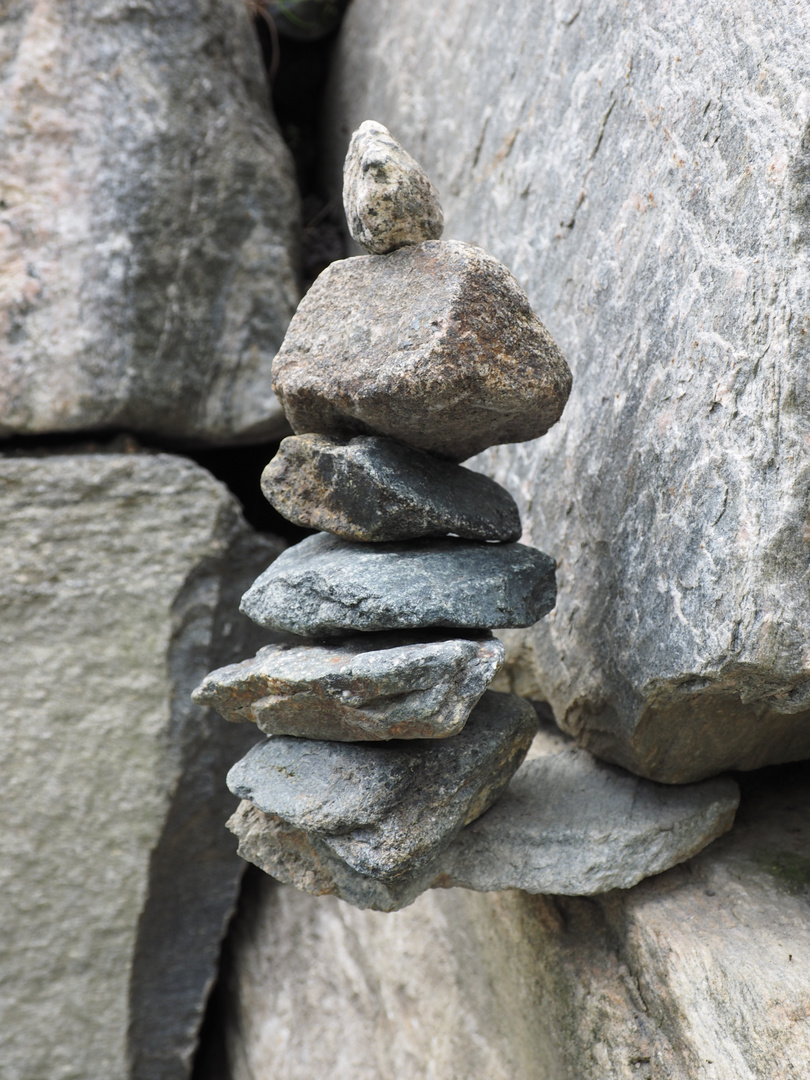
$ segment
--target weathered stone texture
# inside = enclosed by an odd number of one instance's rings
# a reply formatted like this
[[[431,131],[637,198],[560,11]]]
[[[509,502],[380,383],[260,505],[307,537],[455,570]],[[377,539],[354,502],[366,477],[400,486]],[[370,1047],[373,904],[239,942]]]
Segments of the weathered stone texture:
[[[489,892],[517,888],[530,892],[587,896],[617,888],[627,888],[692,856],[731,828],[740,796],[736,783],[727,776],[691,785],[665,786],[634,776],[615,766],[602,763],[577,747],[562,753],[545,755],[523,765],[496,806],[461,832],[442,860],[441,875],[434,884]]]
[[[810,952],[810,807],[807,770],[803,766],[746,781],[736,828],[688,863],[634,887],[595,899],[532,897],[517,891],[482,895],[461,890],[425,894],[409,909],[392,914],[359,911],[330,897],[310,898],[257,874],[251,875],[230,943],[221,1000],[226,1030],[228,1064],[202,1080],[242,1080],[272,1074],[275,1080],[307,1080],[324,1074],[339,1080],[397,1080],[411,1076],[442,1080],[696,1080],[804,1079],[810,1057],[810,995],[806,959]]]
[[[255,746],[228,774],[228,788],[263,812],[310,834],[355,873],[399,890],[418,880],[463,827],[483,814],[498,798],[525,757],[538,725],[532,704],[513,695],[486,692],[474,709],[462,731],[451,739],[348,744],[278,736]],[[228,824],[242,839],[242,817]],[[262,863],[274,858],[276,844],[270,832],[270,849]]]
[[[210,673],[192,695],[197,704],[213,707],[231,722],[253,722],[267,735],[290,735],[319,740],[354,741],[448,737],[460,732],[471,710],[503,663],[504,647],[495,637],[437,639],[436,635],[371,635],[349,638],[333,645],[288,643],[266,646],[253,658]]]
[[[476,246],[455,242],[429,241],[382,256],[363,256],[334,262],[322,273],[299,305],[273,365],[273,386],[296,433],[316,432],[340,438],[360,434],[384,435],[457,462],[496,444],[540,436],[558,420],[571,389],[571,374],[563,356],[508,269]]]
[[[248,532],[233,498],[203,470],[177,457],[138,454],[0,458],[0,576],[3,614],[0,620],[0,714],[0,788],[3,794],[0,866],[3,932],[0,936],[0,1070],[5,1080],[185,1080],[207,991],[216,969],[219,940],[235,897],[242,868],[223,822],[235,802],[224,787],[224,771],[256,739],[252,729],[228,724],[190,704],[190,691],[209,667],[257,645],[256,628],[235,614],[239,591],[279,546]]]
[[[485,628],[530,625],[554,608],[555,594],[554,561],[545,553],[517,544],[494,545],[450,539],[374,544],[352,543],[321,532],[288,549],[245,593],[240,608],[260,625],[305,636],[333,636],[348,633],[426,627]]]
[[[461,887],[484,893],[519,888],[530,893],[583,896],[625,888],[688,859],[731,828],[739,799],[738,785],[729,777],[714,778],[691,785],[661,785],[598,761],[546,722],[534,739],[528,760],[518,769],[505,792],[490,809],[460,831],[448,848],[403,883],[377,880],[354,871],[318,837],[301,830],[311,822],[299,820],[295,826],[244,801],[227,824],[239,839],[239,853],[271,876],[314,895],[334,895],[361,908],[391,912],[406,907],[427,889]],[[399,773],[387,776],[379,802],[397,802],[407,781],[400,764]],[[365,812],[364,776],[356,777],[357,792],[349,801],[344,791],[341,801]],[[315,768],[296,809],[300,814],[312,787],[324,788]],[[330,798],[341,790],[337,778]]]
[[[288,428],[270,386],[270,364],[297,302],[296,263],[297,200],[291,162],[267,105],[267,86],[244,0],[170,0],[157,4],[86,0],[70,4],[14,0],[3,5],[0,31],[0,251],[4,272],[0,288],[0,434],[120,428],[184,439],[224,442],[273,436]]]
[[[352,136],[344,168],[343,204],[349,229],[353,239],[367,251],[374,254],[386,254],[403,246],[440,238],[443,226],[443,215],[437,191],[429,178],[418,164],[399,144],[385,127],[373,121],[365,121]]]
[[[475,464],[509,485],[521,506],[527,539],[559,558],[560,601],[554,614],[521,638],[515,685],[550,701],[560,723],[596,752],[650,776],[676,781],[810,755],[810,669],[806,647],[810,413],[808,399],[810,291],[810,20],[789,0],[766,4],[745,0],[726,9],[689,4],[515,3],[498,19],[486,5],[354,0],[343,26],[329,95],[334,192],[350,130],[369,115],[390,127],[426,169],[442,194],[447,235],[481,244],[508,265],[573,367],[575,389],[560,422],[541,442],[490,452]]]
[[[261,481],[263,494],[283,516],[301,526],[327,531],[349,540],[369,542],[391,541],[452,534],[468,539],[487,541],[517,541],[522,531],[517,505],[506,489],[480,473],[443,461],[392,440],[376,437],[357,437],[344,444],[321,435],[309,434],[283,439],[276,457],[265,468]]]

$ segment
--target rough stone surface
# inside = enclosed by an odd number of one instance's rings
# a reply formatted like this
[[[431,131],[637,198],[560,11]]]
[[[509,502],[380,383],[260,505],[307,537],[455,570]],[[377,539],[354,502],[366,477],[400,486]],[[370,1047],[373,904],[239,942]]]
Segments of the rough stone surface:
[[[486,895],[458,889],[425,893],[409,909],[391,914],[359,911],[331,897],[308,898],[257,873],[250,877],[229,944],[221,1001],[227,1058],[220,1070],[201,1080],[245,1080],[271,1072],[276,1080],[306,1080],[326,1074],[339,1080],[400,1080],[411,1075],[439,1080],[547,1080],[727,1080],[804,1080],[810,1052],[810,991],[806,959],[810,952],[810,779],[804,766],[772,776],[744,778],[741,808],[734,829],[692,860],[633,888],[590,899],[531,896],[517,890]]]
[[[250,729],[230,725],[190,704],[189,692],[212,663],[228,661],[267,635],[234,614],[242,584],[279,547],[248,532],[233,498],[203,470],[179,458],[146,454],[0,458],[0,575],[3,617],[0,621],[0,714],[0,789],[3,793],[0,868],[3,931],[0,937],[0,1071],[4,1080],[185,1080],[208,988],[215,973],[221,935],[234,902],[242,869],[223,824],[234,802],[224,786],[225,770],[250,742]]]
[[[531,893],[589,895],[629,887],[696,854],[732,826],[740,790],[731,778],[718,778],[687,786],[664,786],[634,776],[617,767],[601,763],[577,747],[535,759],[521,766],[503,796],[489,812],[463,830],[441,861],[441,873],[433,885],[489,891],[519,888]]]
[[[365,121],[352,135],[344,167],[343,204],[350,233],[353,239],[371,254],[386,254],[404,246],[441,238],[443,226],[443,215],[438,192],[421,167],[402,147],[385,127],[373,121]]]
[[[265,813],[314,835],[357,874],[406,889],[464,826],[479,816],[497,799],[524,758],[538,724],[532,705],[521,698],[490,692],[484,694],[461,733],[448,740],[355,745],[312,741],[279,736],[260,744],[232,768],[228,776],[229,789]]]
[[[321,532],[290,548],[258,578],[242,598],[242,610],[259,624],[306,636],[335,635],[347,631],[372,631],[436,626],[478,628],[530,625],[552,609],[556,595],[553,559],[541,552],[518,544],[491,545],[452,539],[403,542],[395,544],[355,544]]]
[[[192,696],[198,704],[215,708],[229,721],[256,723],[265,734],[296,736],[321,740],[354,741],[448,737],[460,732],[471,710],[502,664],[505,649],[495,638],[438,640],[410,635],[365,635],[332,645],[272,645],[261,649],[255,658],[210,673]]]
[[[270,365],[297,302],[296,263],[297,199],[290,156],[275,127],[255,37],[244,0],[169,0],[160,4],[83,0],[68,4],[10,0],[0,23],[0,260],[4,268],[0,294],[0,435],[122,428],[179,439],[222,442],[273,437],[287,428],[270,386]]]
[[[332,132],[332,189],[337,196],[349,133],[370,114],[389,126],[422,162],[442,193],[447,234],[481,244],[509,266],[574,368],[574,392],[560,422],[541,443],[492,452],[476,464],[516,492],[529,541],[559,556],[560,603],[553,617],[515,643],[516,688],[551,702],[558,721],[594,751],[653,777],[680,782],[733,768],[810,756],[810,672],[808,656],[807,513],[810,497],[808,385],[810,289],[810,22],[790,0],[744,0],[723,11],[678,0],[666,5],[514,2],[507,18],[494,19],[486,5],[354,0],[339,38],[325,130]]]
[[[316,432],[340,438],[358,434],[379,434],[396,438],[409,445],[458,461],[497,443],[519,441],[542,435],[559,417],[570,391],[571,375],[564,358],[506,267],[477,247],[457,242],[430,241],[382,256],[362,256],[332,263],[319,277],[299,306],[273,365],[273,386],[296,433]]]
[[[346,539],[357,541],[392,541],[454,534],[464,538],[485,541],[518,541],[522,530],[517,506],[507,491],[487,477],[385,438],[357,437],[345,445],[321,435],[311,434],[286,438],[262,475],[262,491],[270,503],[286,518],[302,526],[327,531]]]
[[[450,846],[403,885],[374,881],[354,872],[316,837],[243,801],[229,825],[240,838],[240,853],[274,877],[316,895],[333,894],[359,907],[387,911],[405,908],[427,889],[461,887],[481,892],[519,888],[527,892],[563,895],[592,895],[630,887],[693,856],[732,826],[740,792],[733,780],[724,777],[686,786],[665,786],[633,776],[620,768],[595,761],[587,752],[570,745],[571,740],[541,727],[523,764],[494,806],[458,834]]]

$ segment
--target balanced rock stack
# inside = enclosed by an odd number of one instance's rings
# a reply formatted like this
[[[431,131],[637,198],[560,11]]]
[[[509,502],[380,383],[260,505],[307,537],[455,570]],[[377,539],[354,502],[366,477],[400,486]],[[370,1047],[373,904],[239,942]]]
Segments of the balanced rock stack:
[[[517,506],[503,487],[457,463],[493,444],[540,437],[559,418],[572,384],[566,361],[505,266],[473,245],[440,241],[443,214],[433,184],[382,125],[366,121],[353,136],[345,165],[344,202],[352,236],[371,254],[334,263],[322,273],[300,305],[274,363],[274,389],[296,434],[284,440],[261,478],[264,495],[288,520],[320,531],[282,554],[244,595],[241,609],[262,626],[297,637],[263,648],[255,658],[211,673],[193,696],[230,720],[253,722],[268,736],[230,770],[227,785],[244,800],[228,825],[240,839],[240,854],[277,877],[315,893],[333,892],[358,905],[392,910],[447,875],[441,861],[458,835],[497,800],[523,760],[537,728],[535,709],[521,697],[487,691],[505,656],[491,629],[531,626],[553,608],[556,592],[554,560],[516,541],[522,532]]]

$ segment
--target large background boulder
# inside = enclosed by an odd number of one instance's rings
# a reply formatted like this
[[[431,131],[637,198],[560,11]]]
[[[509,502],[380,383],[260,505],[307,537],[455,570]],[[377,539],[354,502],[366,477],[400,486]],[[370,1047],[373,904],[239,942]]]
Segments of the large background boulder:
[[[270,365],[298,299],[296,276],[298,211],[291,160],[270,113],[265,76],[244,0],[172,0],[150,5],[114,0],[59,3],[9,0],[0,25],[0,434],[122,428],[177,439],[223,442],[274,436],[286,428],[270,384]]]
[[[747,0],[726,10],[689,4],[517,3],[496,10],[481,4],[353,0],[343,27],[328,97],[332,186],[338,192],[340,164],[352,129],[368,117],[381,121],[422,164],[441,191],[447,236],[481,244],[511,268],[574,370],[574,389],[561,421],[542,441],[490,451],[474,462],[511,488],[522,507],[527,539],[558,559],[558,608],[535,628],[512,639],[514,687],[550,701],[558,722],[596,752],[651,777],[680,782],[721,771],[810,756],[810,661],[806,646],[810,415],[807,411],[810,205],[810,25],[787,0],[769,4]]]
[[[248,531],[233,497],[203,470],[180,458],[134,454],[0,458],[0,669],[0,788],[3,794],[0,869],[3,932],[0,936],[0,1067],[4,1080],[183,1080],[187,1075],[206,995],[215,972],[221,935],[235,898],[243,866],[224,821],[237,803],[224,787],[225,771],[258,737],[253,725],[231,725],[192,704],[189,693],[211,667],[249,654],[268,635],[237,614],[238,594],[281,547]]]

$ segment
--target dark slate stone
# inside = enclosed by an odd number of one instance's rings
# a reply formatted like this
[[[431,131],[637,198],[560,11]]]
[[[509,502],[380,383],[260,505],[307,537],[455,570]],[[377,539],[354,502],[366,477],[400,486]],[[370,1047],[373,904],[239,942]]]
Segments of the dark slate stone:
[[[471,710],[503,663],[504,646],[495,638],[436,640],[434,635],[366,634],[333,644],[277,644],[262,648],[255,658],[211,672],[193,694],[195,703],[217,709],[227,720],[255,722],[265,734],[286,734],[314,739],[352,741],[447,737],[461,730]]]
[[[262,477],[262,491],[270,503],[286,518],[302,526],[326,531],[352,541],[393,541],[453,534],[469,539],[487,541],[516,541],[522,533],[518,508],[508,491],[487,477],[383,437],[355,437],[347,445],[321,435],[307,434],[284,439],[275,458],[267,466]]]
[[[229,789],[261,810],[317,837],[353,871],[386,883],[408,884],[440,852],[448,846],[463,826],[476,819],[496,800],[524,758],[537,726],[536,714],[529,702],[515,696],[487,691],[474,710],[460,734],[445,740],[355,744],[321,742],[280,736],[271,738],[253,749],[228,775]]]
[[[555,563],[547,554],[521,544],[487,544],[454,539],[423,540],[380,544],[351,543],[321,532],[288,549],[260,576],[243,597],[241,609],[258,624],[310,637],[339,635],[347,631],[373,631],[437,626],[475,628],[502,628],[531,626],[553,608],[556,597]]]

